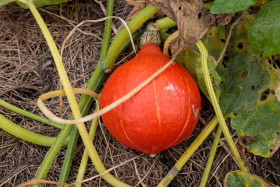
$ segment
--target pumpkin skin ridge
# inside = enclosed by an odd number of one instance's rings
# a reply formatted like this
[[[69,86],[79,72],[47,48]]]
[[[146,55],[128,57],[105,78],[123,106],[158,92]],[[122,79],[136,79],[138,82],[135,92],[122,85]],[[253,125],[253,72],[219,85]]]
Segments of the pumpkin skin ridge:
[[[128,134],[123,126],[123,121],[121,120],[120,119],[121,125],[122,128],[121,128],[125,136],[128,141],[132,146],[130,147],[135,147],[136,150],[138,150],[142,147],[140,146],[129,138]],[[126,76],[127,78],[129,73],[128,71],[125,71],[127,70],[123,68],[122,70],[122,74]],[[127,82],[123,81],[122,82],[122,87],[121,85],[122,91],[122,93],[125,93],[124,88],[125,88],[125,83]],[[123,114],[124,112],[123,105],[119,105],[120,109],[120,112],[121,110]],[[127,94],[123,94],[125,95]]]
[[[193,120],[188,117],[194,116],[194,110],[193,112],[192,108],[195,104],[196,106],[198,101],[198,105],[196,109],[198,109],[198,115],[200,115],[201,105],[201,99],[202,98],[198,97],[199,99],[197,102],[196,100],[191,103],[190,100],[191,102],[192,95],[195,91],[194,90],[190,90],[190,87],[193,87],[188,84],[191,83],[191,84],[194,83],[188,80],[189,79],[184,78],[185,81],[188,86],[187,87],[189,95],[188,96],[188,115],[185,122],[184,126],[185,126],[183,130],[180,132],[184,132],[183,133],[179,135],[182,136],[177,139],[174,145],[171,145],[171,147],[177,145],[186,139],[185,137],[189,137],[192,133],[196,126],[196,125],[191,127],[191,128],[186,131],[182,131],[188,128],[186,127],[190,124],[187,124],[187,123],[191,122],[188,120],[191,120],[197,124],[198,120],[198,118],[196,118]],[[198,94],[200,94],[198,88],[196,87],[198,92]],[[188,76],[191,76],[189,73]],[[197,86],[196,84],[194,85]],[[186,123],[187,125],[185,125]]]
[[[158,128],[159,134],[162,134],[163,132],[163,126],[161,116],[161,108],[158,103],[158,93],[157,86],[156,86],[159,79],[157,77],[152,81],[155,98],[155,101],[156,115],[158,119]],[[163,147],[164,141],[165,140],[161,139],[156,147],[153,146],[151,152],[154,153],[160,152],[163,149],[159,147]],[[154,63],[153,62],[153,58],[148,58],[149,60],[148,64]],[[163,64],[158,68],[160,68],[165,65]],[[165,74],[161,74],[163,78],[164,75]],[[162,58],[159,54],[158,57]],[[148,54],[151,56],[152,56],[152,54]],[[170,67],[169,69],[171,69]],[[158,47],[157,48],[158,50]],[[168,60],[169,62],[169,59]]]
[[[124,127],[123,126],[122,124],[122,130],[126,137],[126,138],[131,145],[129,146],[137,150],[142,150],[140,149],[141,145],[140,147],[135,141],[131,140],[131,138],[129,138],[128,134]],[[132,89],[128,91],[124,91],[126,87],[125,81],[123,81],[122,84],[122,92],[121,90],[122,95],[125,95],[134,88],[132,88]],[[122,73],[127,80],[128,76],[129,78],[130,72],[123,68],[122,71]],[[121,109],[122,113],[126,113],[123,111],[126,110],[122,107],[125,105],[120,105],[120,111]],[[135,61],[139,60],[139,55],[137,55],[134,60]],[[134,94],[136,95],[139,93]],[[125,145],[127,144],[122,143]],[[133,64],[133,62],[130,63]],[[133,95],[132,97],[134,97]],[[141,59],[140,60],[141,62]]]
[[[161,133],[162,131],[161,116],[160,112],[160,108],[158,104],[158,99],[156,87],[156,82],[157,81],[153,80],[153,84],[155,99],[156,117],[157,115],[158,121],[158,129]],[[162,142],[160,143],[159,144],[159,148],[160,146]]]
[[[182,141],[176,142],[181,138],[183,137],[180,137],[184,134],[184,130],[188,127],[189,118],[191,117],[191,109],[192,108],[188,107],[188,110],[186,119],[184,124],[177,138],[170,144],[166,146],[166,148],[175,146],[176,145],[180,143]],[[190,101],[190,99],[188,99],[188,104]]]
[[[188,138],[193,131],[195,127],[190,130],[186,133],[185,131],[185,128],[186,130],[189,124],[190,118],[193,114],[192,115],[191,105],[192,107],[190,100],[191,102],[191,98],[189,95],[187,101],[188,109],[186,112],[187,114],[185,121],[184,119],[185,122],[183,127],[182,125],[182,128],[178,136],[174,141],[163,148],[163,150],[168,149],[166,148],[172,147],[179,144],[180,143],[186,139],[185,137],[187,133],[187,136]],[[188,86],[186,86],[188,90],[189,91],[190,91],[189,86],[189,82],[185,77],[184,81],[187,83],[184,83]],[[184,139],[182,140],[179,139]],[[172,70],[174,70],[173,68]],[[184,134],[185,132],[185,136]]]
[[[125,136],[127,139],[133,146],[137,147],[138,150],[140,147],[141,146],[139,146],[132,141],[128,136],[125,130],[125,128],[123,128],[123,123],[121,119],[120,123]]]
[[[111,111],[117,110],[117,117],[115,112],[110,111],[102,116],[103,121],[109,131],[115,139],[126,146],[148,154],[159,152],[172,146],[163,145],[167,139],[168,143],[166,144],[174,146],[182,142],[180,139],[186,139],[193,131],[198,121],[191,118],[193,115],[191,108],[193,104],[196,108],[200,108],[199,103],[191,98],[192,94],[188,93],[189,85],[186,85],[186,81],[194,81],[187,71],[179,64],[173,64],[169,67],[151,82],[129,99]],[[110,86],[108,85],[106,89],[108,99],[103,93],[106,86],[105,85],[101,95],[100,102],[102,106],[99,108],[103,108],[126,94],[151,75],[170,60],[166,56],[165,58],[157,52],[163,53],[156,47],[157,51],[153,51],[153,48],[146,48],[145,57],[141,50],[136,57],[124,64],[130,63],[118,72],[119,75],[114,77],[114,79],[120,82],[116,84],[114,81],[110,81]],[[133,119],[132,114],[134,112],[138,113],[136,119],[136,124],[127,124],[131,121],[125,121],[123,125],[121,125],[119,120],[123,117]],[[200,98],[198,89],[196,83],[195,86],[193,95]],[[166,91],[165,88],[171,84],[174,86],[174,92],[170,90]],[[129,108],[137,97],[139,97],[136,101],[139,105]],[[149,118],[153,116],[154,119],[146,119],[142,122],[143,115]],[[173,115],[171,109],[180,112],[177,114]],[[133,69],[141,63],[145,63],[139,68]],[[143,134],[146,132],[151,134],[152,138]],[[168,140],[170,133],[171,131],[171,136],[177,138]],[[145,93],[149,95],[142,101],[141,97],[145,97]],[[160,98],[157,102],[151,100],[155,100],[155,96]],[[145,111],[152,107],[154,108],[151,112]],[[166,84],[159,78],[161,75],[164,79]],[[135,79],[135,78],[138,73],[142,77]],[[154,123],[150,128],[148,124],[150,122]],[[148,69],[147,73],[140,72],[146,69]],[[117,92],[112,98],[112,91]],[[160,114],[161,125],[159,122],[158,114]],[[187,133],[182,131],[189,128],[190,128]],[[187,120],[188,114],[190,116],[191,120]],[[140,126],[145,127],[142,132]],[[158,145],[154,148],[152,148],[155,143]],[[112,123],[109,127],[106,123]],[[167,77],[174,76],[169,80]],[[119,88],[110,88],[113,86],[118,87]],[[153,62],[156,64],[150,67]],[[128,80],[132,74],[131,80],[127,81]],[[166,100],[167,98],[167,103],[162,103]],[[139,64],[132,65],[132,63],[137,63]],[[147,53],[147,51],[151,51],[151,53]],[[178,121],[176,116],[180,118]],[[106,121],[108,117],[110,121]],[[175,137],[179,135],[183,137]],[[104,100],[104,105],[101,101]],[[148,104],[147,109],[145,104]],[[186,73],[189,75],[182,75]],[[181,100],[182,97],[186,99]],[[176,72],[180,69],[179,73]],[[177,83],[179,80],[179,86]],[[179,108],[177,110],[177,104]],[[162,117],[164,114],[164,120]],[[173,119],[175,120],[173,125]]]

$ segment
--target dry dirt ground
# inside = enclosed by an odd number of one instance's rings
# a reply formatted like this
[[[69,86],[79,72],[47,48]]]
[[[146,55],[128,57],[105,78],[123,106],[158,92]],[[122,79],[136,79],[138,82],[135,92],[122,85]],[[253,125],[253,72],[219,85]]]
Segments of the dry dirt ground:
[[[0,98],[16,106],[37,114],[42,114],[36,106],[36,101],[39,95],[47,91],[59,89],[59,78],[49,50],[41,32],[30,12],[12,3],[0,8]],[[204,127],[205,123],[209,122],[213,115],[213,111],[207,100],[203,97],[201,120],[191,137],[182,143],[159,154],[154,158],[144,155],[124,165],[114,169],[111,173],[120,179],[132,185],[154,187],[167,173]],[[28,143],[0,130],[0,186],[16,186],[34,178],[36,172],[49,148]],[[63,60],[73,87],[84,87],[94,69],[99,57],[102,42],[104,22],[95,24],[86,24],[81,28],[82,32],[76,32],[68,42],[63,56]],[[76,0],[62,5],[40,8],[39,11],[46,23],[59,49],[65,38],[75,25],[86,19],[97,19],[105,17],[99,5],[93,1]],[[112,168],[141,153],[122,146],[108,133],[105,127],[101,124],[98,129],[94,143],[103,162],[107,168]],[[173,181],[170,186],[197,186],[201,180],[214,137],[212,133],[190,159]],[[280,184],[280,151],[277,151],[272,158],[266,159],[249,154],[247,165],[250,172],[259,176],[274,184]],[[219,146],[209,178],[207,186],[223,186],[223,180],[227,172],[239,169],[223,146]],[[0,107],[0,112],[15,123],[25,128],[44,135],[55,136],[59,133],[58,129],[34,121]],[[47,180],[58,181],[66,148],[63,148],[59,153],[48,174]],[[74,182],[84,147],[79,139],[68,182]],[[114,9],[114,15],[126,18],[131,8],[124,0],[115,2]],[[84,184],[86,186],[110,186],[104,180],[99,177]],[[90,161],[87,166],[85,178],[89,178],[98,174]],[[59,112],[58,99],[51,99],[47,104],[52,111]],[[69,108],[65,106],[64,114],[66,118],[70,113]],[[114,20],[115,25],[120,27],[120,22]],[[132,49],[128,49],[125,54],[129,54]]]

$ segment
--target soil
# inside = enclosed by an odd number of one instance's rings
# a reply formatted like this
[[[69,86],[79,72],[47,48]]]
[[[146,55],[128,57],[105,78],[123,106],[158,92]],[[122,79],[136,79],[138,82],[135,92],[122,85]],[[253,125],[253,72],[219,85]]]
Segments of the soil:
[[[29,111],[43,116],[36,104],[38,96],[46,92],[59,89],[59,78],[50,52],[43,36],[30,11],[21,8],[15,4],[11,3],[0,8],[0,98],[14,105]],[[115,169],[111,173],[121,180],[132,185],[147,186],[152,187],[159,183],[214,115],[213,109],[205,97],[202,97],[202,106],[201,119],[192,135],[182,143],[158,154],[153,158],[148,155],[143,155],[139,152],[125,147],[117,142],[108,132],[103,124],[99,125],[95,138],[94,143],[101,159],[107,169],[114,167],[136,156],[141,156]],[[0,186],[17,186],[33,179],[49,148],[28,143],[0,130]],[[73,87],[84,87],[93,71],[98,60],[101,48],[104,26],[104,22],[98,23],[89,23],[82,26],[70,39],[63,54],[63,61]],[[99,5],[94,1],[75,0],[64,4],[40,8],[39,11],[47,25],[59,49],[60,49],[65,38],[73,28],[73,26],[87,19],[93,20],[103,18],[104,14]],[[174,187],[185,186],[199,186],[215,135],[211,134],[188,161],[170,185]],[[247,160],[246,164],[250,172],[276,185],[280,185],[280,151],[277,151],[271,158],[264,158],[246,153]],[[212,167],[207,186],[223,186],[223,181],[227,173],[239,169],[227,150],[220,144]],[[59,133],[59,129],[42,124],[0,107],[0,113],[15,123],[27,129],[44,135],[55,136]],[[60,151],[47,176],[47,180],[58,181],[66,149],[64,146]],[[79,139],[70,173],[68,183],[74,183],[84,148],[81,140]],[[133,8],[123,0],[115,2],[113,14],[125,19]],[[110,186],[100,176],[83,184],[85,186]],[[58,97],[47,101],[48,107],[58,115],[60,110]],[[89,160],[86,171],[85,178],[99,175]],[[65,100],[63,111],[64,119],[71,114]],[[131,47],[118,59],[120,60],[132,51]],[[122,25],[118,20],[113,20],[117,28]],[[237,138],[235,131],[231,130],[234,140]],[[106,1],[101,2],[106,6]],[[139,180],[144,180],[139,184]]]

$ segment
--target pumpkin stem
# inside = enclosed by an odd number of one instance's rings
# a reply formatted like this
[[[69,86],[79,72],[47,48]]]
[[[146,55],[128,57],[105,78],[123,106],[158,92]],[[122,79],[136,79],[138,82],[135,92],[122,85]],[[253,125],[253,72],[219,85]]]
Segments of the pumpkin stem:
[[[157,156],[156,152],[155,154],[149,154],[151,158],[153,158]]]
[[[147,26],[147,31],[144,32],[140,39],[140,48],[142,48],[145,44],[150,43],[157,45],[159,47],[161,43],[159,31],[156,23],[152,23]]]

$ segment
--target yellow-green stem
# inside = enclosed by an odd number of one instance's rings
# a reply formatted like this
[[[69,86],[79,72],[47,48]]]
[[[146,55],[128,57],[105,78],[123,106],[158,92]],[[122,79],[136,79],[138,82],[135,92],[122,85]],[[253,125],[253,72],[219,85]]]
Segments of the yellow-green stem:
[[[199,135],[192,143],[189,147],[180,158],[173,167],[161,181],[157,186],[160,187],[164,187],[168,186],[168,185],[178,173],[188,160],[193,154],[197,149],[203,142],[213,130],[216,126],[217,126],[218,122],[216,115],[209,123],[205,128]]]
[[[0,113],[0,128],[14,136],[31,143],[44,146],[50,146],[55,142],[56,138],[57,137],[51,137],[42,135],[28,130],[24,128],[17,125],[6,118],[2,115]],[[67,145],[69,139],[68,139],[64,141],[63,145]]]
[[[82,158],[78,172],[76,180],[76,182],[83,180],[84,175],[86,168],[86,167],[88,160],[88,150],[86,149],[85,148]],[[98,123],[99,119],[97,118],[93,119],[92,121],[90,130],[89,135],[91,139],[91,141],[93,141],[97,126],[98,126]],[[77,184],[74,186],[80,187],[81,185],[81,183]],[[95,111],[98,111],[97,106]]]
[[[163,17],[165,18],[162,18],[158,20],[157,19],[156,25],[157,23],[158,30],[163,30],[168,29],[172,27],[176,26],[176,22],[175,22],[168,17]]]
[[[61,124],[56,123],[50,120],[46,120],[46,119],[42,117],[32,113],[24,110],[8,103],[1,99],[0,100],[0,105],[12,111],[27,117],[34,120],[41,122],[45,124],[47,124],[54,127],[61,129],[63,128],[63,125]]]
[[[205,187],[207,182],[208,178],[212,165],[216,152],[219,142],[222,130],[221,131],[221,126],[219,125],[217,130],[215,138],[213,144],[208,160],[204,171],[202,179],[200,185],[200,187]]]
[[[244,165],[244,164],[234,143],[227,127],[225,121],[224,117],[221,110],[217,99],[212,85],[209,73],[207,62],[208,53],[205,47],[201,41],[199,41],[196,43],[200,51],[201,55],[202,64],[203,74],[206,84],[209,95],[216,114],[217,116],[222,129],[223,133],[226,138],[228,144],[236,159],[239,166],[243,171],[247,171],[247,169]]]
[[[124,28],[118,34],[112,43],[108,51],[108,54],[104,61],[103,65],[103,69],[109,69],[112,67],[119,52],[120,48],[119,46],[123,46],[122,45],[129,36],[129,35],[128,31]],[[150,4],[147,6],[129,22],[127,25],[130,30],[131,33],[133,33],[144,23],[153,15],[158,12],[158,9],[156,8],[151,4]]]

